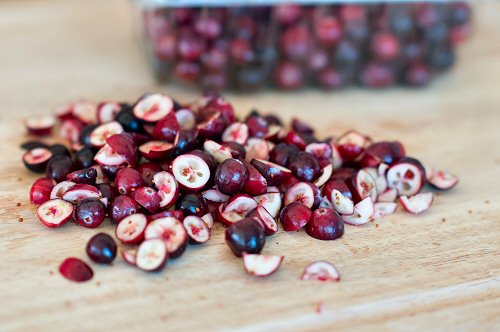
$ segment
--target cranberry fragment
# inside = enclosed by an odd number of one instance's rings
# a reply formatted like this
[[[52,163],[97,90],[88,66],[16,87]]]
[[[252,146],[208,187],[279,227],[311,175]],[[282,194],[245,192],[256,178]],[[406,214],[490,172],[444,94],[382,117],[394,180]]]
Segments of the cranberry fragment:
[[[127,167],[122,169],[117,173],[115,183],[116,181],[116,186],[119,193],[123,195],[129,195],[135,190],[140,187],[143,187],[145,184],[144,180],[140,173],[134,169]]]
[[[329,262],[325,261],[317,261],[310,264],[305,268],[303,273],[301,277],[302,280],[308,280],[329,281],[340,281],[340,273],[334,265]]]
[[[59,270],[62,275],[69,280],[77,282],[84,282],[92,279],[93,275],[93,270],[84,262],[77,258],[71,257],[64,260],[60,265]]]
[[[96,184],[97,176],[97,170],[93,168],[87,168],[89,169],[84,169],[76,171],[69,173],[66,177],[67,180],[76,183],[81,183],[85,184],[94,185]]]
[[[265,242],[265,232],[263,227],[260,222],[250,218],[246,218],[238,222],[234,223],[227,228],[225,234],[225,241],[235,256],[240,257],[242,256],[244,252],[251,254],[256,254],[260,253],[264,246]]]
[[[249,254],[245,252],[243,254],[243,261],[244,267],[247,273],[255,276],[262,277],[266,277],[272,274],[278,270],[285,256],[270,255],[254,254]]]
[[[142,270],[149,272],[154,272],[162,270],[166,266],[168,259],[167,246],[163,240],[158,238],[154,238],[145,241],[140,245],[137,251],[135,258],[135,262],[136,266]]]
[[[155,213],[160,208],[160,204],[162,200],[159,194],[153,188],[149,187],[141,187],[136,190],[132,192],[131,197],[141,206],[151,213]]]
[[[312,213],[312,217],[307,224],[306,229],[307,234],[317,239],[322,240],[334,240],[340,237],[344,234],[344,224],[339,214],[332,209],[326,208],[319,208]]]
[[[115,198],[111,202],[109,209],[110,217],[112,222],[117,223],[127,216],[137,213],[138,209],[138,205],[137,205],[136,201],[129,197],[124,195],[120,195]]]
[[[309,222],[311,218],[312,212],[308,207],[301,203],[293,202],[283,208],[280,214],[280,219],[284,230],[290,232],[295,232],[300,230]]]
[[[151,221],[148,225],[145,231],[145,239],[148,240],[157,238],[161,239],[164,243],[169,257],[174,258],[180,257],[184,252],[187,246],[187,242],[188,238],[187,233],[181,221],[172,217],[166,217]]]
[[[110,264],[114,260],[116,256],[117,250],[116,244],[112,237],[105,233],[99,233],[95,235],[88,241],[86,249],[87,254],[91,260],[97,263],[102,264]]]

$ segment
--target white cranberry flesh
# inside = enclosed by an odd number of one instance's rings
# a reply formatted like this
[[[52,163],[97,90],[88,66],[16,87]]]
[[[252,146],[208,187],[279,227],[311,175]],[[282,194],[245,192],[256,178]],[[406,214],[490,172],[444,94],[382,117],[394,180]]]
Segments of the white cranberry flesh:
[[[37,214],[39,219],[42,223],[48,227],[53,228],[59,227],[63,225],[72,218],[74,208],[72,204],[68,202],[61,199],[52,199],[40,205],[37,209]]]
[[[427,210],[431,205],[433,201],[434,197],[433,193],[421,193],[411,197],[403,196],[399,197],[400,202],[406,211],[415,214],[419,214]]]
[[[195,243],[199,244],[207,242],[210,238],[210,228],[202,218],[195,216],[186,216],[183,221],[184,228],[185,228],[190,239]]]
[[[133,112],[136,117],[147,122],[156,122],[160,120],[173,110],[174,105],[173,101],[170,97],[160,94],[149,94],[140,98],[134,107]]]
[[[356,225],[356,226],[365,224],[371,221],[375,212],[374,208],[374,204],[370,197],[366,197],[366,198],[359,202],[354,206],[354,210],[353,214],[349,215],[342,215],[342,220],[346,223],[352,225]]]
[[[277,271],[281,265],[284,258],[284,256],[272,255],[255,254],[251,254],[243,253],[243,262],[245,270],[248,274],[260,277],[265,277],[269,276]]]
[[[141,214],[131,214],[122,219],[118,224],[115,231],[116,236],[122,243],[127,244],[133,244],[140,243],[144,238],[144,234],[147,224],[147,219],[145,215]]]
[[[328,281],[332,281],[336,282],[340,281],[340,274],[336,267],[331,263],[326,261],[320,260],[321,261],[316,261],[310,264],[305,268],[301,277],[302,280],[309,280]]]
[[[182,186],[190,190],[198,190],[204,187],[207,183],[210,177],[210,170],[206,162],[201,158],[195,155],[191,154],[186,154],[178,156],[173,162],[172,165],[172,171],[175,178]]]
[[[165,266],[168,259],[168,255],[165,242],[161,239],[155,238],[144,241],[138,248],[136,256],[136,266],[142,270],[149,272],[158,271],[162,270]]]

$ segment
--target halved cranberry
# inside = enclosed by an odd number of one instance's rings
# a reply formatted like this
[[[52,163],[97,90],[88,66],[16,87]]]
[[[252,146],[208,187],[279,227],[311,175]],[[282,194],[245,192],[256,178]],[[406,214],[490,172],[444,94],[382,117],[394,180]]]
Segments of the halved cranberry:
[[[80,225],[89,228],[95,228],[101,225],[104,220],[106,216],[106,206],[100,200],[93,198],[87,198],[77,204],[75,211],[75,221]]]
[[[201,136],[207,139],[214,139],[219,138],[222,134],[225,128],[225,122],[221,111],[210,111],[201,122],[198,123],[197,128]]]
[[[96,187],[86,184],[74,184],[67,189],[62,196],[63,199],[73,204],[77,204],[83,200],[89,198],[93,198],[98,199],[102,197],[102,195]]]
[[[458,177],[451,173],[447,171],[439,170],[432,168],[428,168],[430,169],[426,169],[426,175],[428,183],[434,187],[441,190],[448,190],[452,188],[457,185],[459,181]]]
[[[251,138],[247,140],[247,145],[245,146],[246,152],[245,160],[250,161],[254,159],[258,159],[267,160],[269,157],[270,146],[268,142],[262,139],[258,138]]]
[[[326,261],[315,261],[307,266],[304,271],[301,277],[302,280],[308,280],[329,281],[340,281],[340,274],[336,267],[332,264]]]
[[[163,171],[155,174],[153,180],[155,185],[158,189],[158,193],[161,199],[159,206],[162,208],[169,207],[175,204],[178,198],[179,194],[179,188],[177,182],[172,174],[167,172]]]
[[[26,152],[23,156],[23,162],[26,168],[34,172],[41,173],[45,171],[49,162],[53,158],[53,154],[48,148],[40,147],[39,148],[35,148]]]
[[[202,218],[195,216],[187,216],[183,221],[183,225],[186,230],[191,242],[195,244],[199,244],[207,242],[210,238],[210,229],[209,227]]]
[[[118,166],[122,165],[126,163],[126,161],[121,155],[116,152],[107,144],[106,143],[95,155],[94,160],[97,161],[100,165],[105,166],[112,166],[110,167]]]
[[[138,212],[138,206],[135,200],[129,197],[124,195],[120,195],[113,199],[110,205],[109,209],[110,219],[115,223],[117,223],[127,216],[134,214]]]
[[[196,120],[195,115],[193,111],[189,109],[184,108],[175,112],[176,119],[178,124],[179,124],[180,129],[185,130],[187,130],[194,129],[196,125]]]
[[[343,179],[334,179],[329,181],[324,185],[324,186],[322,190],[322,194],[327,197],[331,197],[333,190],[335,189],[337,190],[345,196],[351,199],[352,199],[352,194],[349,188]]]
[[[344,223],[339,214],[335,210],[327,208],[319,208],[312,213],[312,216],[306,226],[306,230],[307,234],[314,238],[321,240],[334,240],[340,237],[344,234]]]
[[[397,204],[393,202],[378,202],[374,204],[374,210],[375,210],[373,218],[375,219],[379,219],[387,215],[394,213],[397,207]]]
[[[206,140],[204,143],[204,150],[213,158],[218,162],[221,163],[225,160],[231,158],[232,158],[231,149],[216,142],[211,140]]]
[[[250,137],[265,138],[265,137],[268,133],[269,129],[269,126],[265,119],[260,116],[249,116],[246,121],[246,125],[248,126],[249,132]]]
[[[157,140],[161,140],[169,142],[174,142],[176,134],[180,129],[180,125],[177,119],[175,111],[171,111],[159,121],[155,126],[152,134],[153,138]]]
[[[243,219],[248,213],[250,211],[257,207],[257,202],[251,197],[247,195],[243,194],[239,194],[234,196],[223,205],[219,206],[218,215],[219,221],[227,225],[230,225]]]
[[[87,254],[91,260],[97,263],[102,264],[111,264],[116,257],[117,249],[116,244],[112,237],[105,233],[99,233],[95,235],[88,241],[86,249]]]
[[[56,184],[54,180],[47,178],[40,178],[35,181],[32,186],[30,192],[30,199],[31,203],[37,205],[42,204],[51,199],[50,195],[55,185]]]
[[[116,121],[112,121],[101,125],[92,130],[89,140],[91,145],[96,148],[100,148],[106,144],[106,139],[114,134],[118,134],[124,131],[124,130],[120,123]]]
[[[421,193],[411,197],[403,196],[400,197],[400,202],[407,211],[414,214],[419,214],[425,211],[429,208],[433,201],[434,197],[433,193]]]
[[[90,280],[93,276],[93,270],[84,262],[77,258],[71,257],[64,260],[61,264],[59,270],[62,275],[69,280],[77,282],[84,282]]]
[[[127,163],[133,167],[137,166],[138,160],[138,149],[136,144],[130,134],[126,133],[122,133],[120,134],[116,134],[111,136],[106,139],[106,142],[114,152],[118,153],[121,157],[125,159]]]
[[[218,188],[223,194],[230,195],[234,195],[242,190],[248,177],[248,171],[244,164],[238,160],[232,159],[227,159],[219,165],[217,169],[215,176],[215,182]]]
[[[37,209],[37,214],[40,221],[46,226],[51,228],[55,228],[59,227],[63,225],[72,218],[74,208],[73,208],[72,204],[61,199],[53,199],[45,202],[40,205]]]
[[[25,119],[25,124],[30,134],[40,136],[51,135],[52,130],[56,123],[56,118],[51,115],[46,115],[44,116],[33,116]]]
[[[275,234],[278,230],[278,226],[276,221],[272,215],[261,205],[259,205],[254,209],[249,212],[246,217],[248,218],[252,218],[258,220],[264,227],[265,232],[266,236],[269,236]]]
[[[66,177],[67,180],[76,183],[81,183],[85,184],[94,185],[96,184],[97,176],[97,170],[93,168],[88,168],[86,169],[79,170],[68,174]]]
[[[365,148],[371,143],[371,138],[358,132],[354,130],[350,130],[339,137],[335,142],[335,144],[342,158],[348,161],[352,161],[356,159],[360,154],[364,152]]]
[[[102,102],[97,105],[97,114],[98,122],[101,124],[108,123],[114,121],[118,113],[121,111],[122,107],[119,103],[110,101],[106,102]]]
[[[97,105],[91,101],[85,100],[79,100],[81,101],[74,102],[72,106],[72,112],[73,116],[80,120],[82,122],[86,124],[93,124],[97,123]]]
[[[254,254],[249,254],[245,252],[243,254],[243,261],[246,272],[252,275],[260,277],[266,277],[272,274],[278,270],[285,256],[270,255]]]
[[[131,214],[131,215],[124,217],[118,224],[115,231],[116,236],[122,243],[127,244],[134,244],[142,242],[144,238],[144,234],[148,221],[145,215],[141,214]]]
[[[314,181],[314,184],[318,187],[322,187],[331,177],[333,173],[333,167],[332,163],[327,162],[326,166],[322,167],[321,171],[321,175]]]
[[[314,194],[313,189],[308,183],[304,182],[299,182],[288,188],[285,193],[284,198],[284,205],[286,206],[294,202],[297,202],[303,204],[311,209],[315,202],[315,198]]]
[[[59,135],[65,139],[71,144],[75,144],[79,142],[79,137],[81,132],[85,126],[86,125],[77,119],[73,118],[70,119],[66,120],[65,119],[62,123],[60,128]]]
[[[145,143],[139,147],[139,150],[144,157],[149,160],[154,161],[164,159],[172,152],[173,148],[173,144],[169,143],[165,141],[150,141]]]
[[[293,202],[283,208],[280,214],[280,219],[284,230],[289,232],[293,232],[301,230],[309,221],[313,212],[308,207],[301,203]]]
[[[187,234],[182,222],[175,218],[171,217],[166,217],[151,221],[148,225],[145,231],[145,239],[148,240],[157,238],[162,240],[165,243],[166,251],[171,258],[176,258],[181,256],[184,252],[187,246]]]
[[[279,185],[288,179],[291,175],[291,170],[274,163],[264,160],[252,159],[251,163],[264,177],[269,185],[273,186],[275,185]]]
[[[265,244],[265,235],[264,228],[260,222],[250,218],[246,218],[238,222],[234,223],[227,228],[225,232],[225,241],[235,256],[240,257],[243,255],[243,251],[249,254],[257,254],[261,252]]]
[[[354,212],[354,204],[352,200],[346,196],[342,194],[339,190],[335,189],[333,189],[333,190],[330,197],[327,197],[330,201],[332,204],[332,208],[340,214],[345,215],[352,215]]]
[[[138,118],[144,121],[149,122],[156,122],[162,119],[169,113],[173,111],[174,104],[172,99],[166,95],[158,94],[146,94],[139,99],[134,106],[133,111],[134,115]]]
[[[185,154],[177,157],[172,163],[172,172],[177,182],[187,190],[195,191],[204,187],[210,179],[210,170],[206,162],[201,158],[193,154]]]
[[[160,207],[161,198],[159,194],[153,188],[149,187],[140,187],[135,190],[131,193],[131,197],[141,206],[147,210],[151,213],[155,213]]]
[[[166,265],[169,257],[166,248],[166,243],[161,239],[154,238],[145,241],[141,243],[137,250],[135,257],[135,262],[136,266],[142,270],[149,272],[154,272],[162,270]]]
[[[235,122],[227,127],[223,133],[222,136],[222,141],[225,142],[229,142],[233,141],[240,144],[244,145],[246,142],[249,136],[249,131],[248,127],[245,123]]]
[[[352,194],[354,202],[358,202],[367,197],[371,197],[372,201],[375,201],[377,197],[377,190],[375,181],[367,172],[363,170],[359,170],[350,177],[346,182]]]
[[[145,186],[145,182],[143,178],[139,172],[131,168],[127,167],[122,169],[117,173],[115,182],[118,192],[123,195],[129,195],[137,188]]]
[[[412,196],[420,192],[426,180],[426,176],[425,169],[419,161],[413,158],[405,157],[392,164],[387,172],[387,177],[388,187],[397,189],[399,196]]]

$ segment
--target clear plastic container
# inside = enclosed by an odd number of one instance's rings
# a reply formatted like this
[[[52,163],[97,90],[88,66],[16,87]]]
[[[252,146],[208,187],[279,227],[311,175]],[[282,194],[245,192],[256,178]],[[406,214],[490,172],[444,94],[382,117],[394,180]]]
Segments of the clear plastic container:
[[[468,4],[461,2],[415,2],[350,4],[337,1],[301,1],[282,3],[278,1],[218,1],[182,0],[160,1],[136,1],[142,17],[142,34],[157,77],[162,80],[173,80],[199,87],[206,91],[237,90],[245,92],[272,87],[289,90],[312,86],[333,90],[352,85],[359,85],[372,88],[382,88],[398,84],[421,86],[428,84],[435,76],[451,68],[455,62],[457,45],[466,39],[470,33],[471,10]]]

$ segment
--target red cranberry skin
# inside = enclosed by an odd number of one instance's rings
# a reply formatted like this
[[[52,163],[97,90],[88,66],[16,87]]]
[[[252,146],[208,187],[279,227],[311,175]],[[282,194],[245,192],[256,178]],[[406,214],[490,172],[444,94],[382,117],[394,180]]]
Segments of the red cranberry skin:
[[[250,116],[246,121],[247,127],[248,125],[249,133],[250,137],[254,137],[263,138],[267,133],[269,128],[267,122],[260,116]]]
[[[115,242],[112,237],[105,233],[98,233],[91,238],[88,242],[86,248],[86,252],[89,258],[96,263],[101,264],[111,264],[115,258],[117,251],[117,247]]]
[[[198,63],[194,62],[182,61],[177,63],[174,69],[175,76],[182,80],[189,82],[194,82],[198,80],[200,78],[201,74],[201,67]]]
[[[317,157],[313,155],[306,152],[301,152],[295,156],[290,159],[289,167],[293,174],[299,179],[306,182],[312,182],[320,175],[321,171],[320,165]]]
[[[242,39],[236,39],[231,42],[229,50],[232,61],[237,64],[242,65],[247,64],[255,60],[255,54],[253,49],[249,41]]]
[[[121,170],[125,168],[126,168],[126,164],[121,164],[123,165],[115,166],[102,165],[101,168],[103,175],[110,180],[115,180],[117,173]]]
[[[117,189],[120,194],[125,195],[129,195],[137,188],[145,186],[145,182],[143,178],[139,172],[134,169],[127,167],[125,167],[118,172],[115,180]]]
[[[243,189],[245,183],[248,177],[248,171],[246,167],[240,162],[234,159],[226,159],[223,163],[218,166],[215,177],[215,180],[218,190],[224,194],[231,196],[239,192]]]
[[[335,189],[342,193],[345,196],[351,199],[352,201],[352,194],[350,190],[345,181],[345,180],[336,178],[338,179],[333,179],[327,182],[324,186],[322,190],[322,195],[325,196],[330,199],[332,193]]]
[[[361,85],[372,88],[383,88],[388,87],[394,84],[395,80],[394,72],[390,66],[385,64],[377,63],[369,63],[361,72],[360,77]]]
[[[316,20],[314,27],[315,29],[315,34],[317,39],[321,45],[328,48],[336,45],[341,39],[343,35],[343,31],[342,26],[338,19],[332,16],[326,16]]]
[[[266,179],[262,176],[256,168],[246,161],[242,160],[242,161],[248,170],[248,177],[244,185],[243,190],[247,193],[251,195],[255,196],[263,194],[267,192],[267,183]]]
[[[432,78],[432,72],[429,66],[422,64],[416,64],[409,67],[408,68],[405,73],[404,78],[405,83],[411,86],[419,87],[424,86],[428,84]]]
[[[112,222],[117,223],[127,216],[137,213],[139,208],[137,203],[133,199],[129,197],[124,195],[120,195],[115,198],[111,203],[109,209],[110,218]]]
[[[99,189],[99,190],[101,193],[103,198],[107,198],[109,203],[112,202],[115,197],[117,197],[118,194],[115,187],[109,184],[105,183],[102,183],[95,186]]]
[[[377,34],[373,37],[371,45],[371,49],[373,53],[376,58],[382,61],[391,61],[395,59],[399,56],[401,49],[400,42],[392,33],[384,32]]]
[[[284,31],[282,34],[280,44],[283,54],[289,59],[295,61],[301,61],[306,59],[311,49],[312,36],[311,35],[308,28],[302,25],[298,25],[296,26],[292,26]]]
[[[95,228],[101,225],[104,220],[106,216],[106,208],[104,204],[99,200],[93,198],[89,198],[80,202],[76,207],[74,216],[77,223],[82,226],[89,228]]]
[[[301,230],[309,222],[312,212],[308,207],[301,203],[294,202],[282,208],[280,215],[280,219],[284,230],[288,232],[295,232]]]
[[[142,187],[132,192],[131,197],[140,205],[144,208],[151,213],[156,213],[160,206],[161,198],[157,192],[153,188],[149,187]]]
[[[404,149],[401,149],[401,144],[398,142],[392,142],[382,141],[371,144],[365,151],[360,162],[363,167],[377,167],[381,163],[385,163],[389,165],[405,156],[405,152]]]
[[[51,192],[55,184],[54,180],[47,178],[40,178],[35,181],[32,186],[30,192],[30,199],[32,204],[40,205],[51,199],[50,198]]]
[[[189,37],[181,37],[178,41],[177,50],[179,55],[183,60],[190,61],[197,61],[201,56],[203,52],[204,46],[203,48],[204,43],[203,40],[193,37],[187,36]]]
[[[90,185],[95,185],[97,178],[97,170],[94,168],[87,168],[89,169],[84,169],[76,171],[73,172],[67,175],[67,180],[70,181],[77,183],[89,184]]]
[[[222,141],[221,146],[229,149],[232,157],[236,159],[244,159],[246,156],[246,151],[244,146],[236,142],[230,141],[232,142],[223,142]]]
[[[183,215],[186,216],[194,215],[195,216],[201,217],[208,213],[208,207],[206,202],[203,196],[196,194],[187,194],[180,197],[179,198],[176,203],[176,209],[182,211]]]
[[[140,173],[144,180],[147,186],[152,187],[154,187],[153,178],[155,174],[162,171],[162,169],[160,165],[156,163],[148,162],[140,165],[137,170]]]
[[[292,144],[282,143],[278,143],[271,151],[269,156],[269,160],[274,163],[287,167],[289,166],[289,160],[300,152],[300,149],[296,145]]]
[[[59,267],[59,271],[63,276],[69,280],[76,282],[83,282],[92,279],[93,275],[93,270],[86,263],[79,259],[74,257],[71,257],[64,260]]]
[[[319,208],[313,212],[310,220],[306,226],[306,230],[307,234],[314,238],[321,240],[334,240],[341,237],[344,233],[344,224],[339,214],[335,210],[328,208]]]
[[[47,177],[54,179],[58,183],[66,180],[67,175],[75,170],[76,167],[74,162],[70,157],[61,155],[62,156],[54,156],[49,162],[47,166]]]
[[[249,254],[257,254],[261,252],[265,244],[265,230],[261,223],[251,218],[245,218],[242,220],[234,223],[227,228],[225,234],[225,241],[235,256],[242,257],[244,251]]]
[[[275,81],[278,87],[287,90],[293,90],[298,89],[302,87],[304,82],[304,73],[302,68],[292,62],[283,62],[277,66],[275,72]]]

